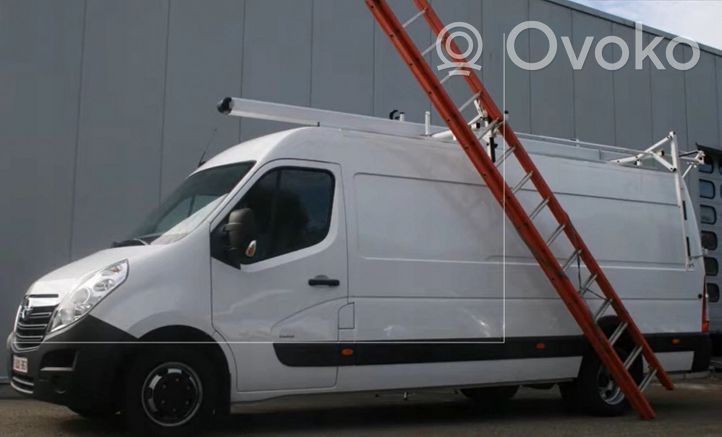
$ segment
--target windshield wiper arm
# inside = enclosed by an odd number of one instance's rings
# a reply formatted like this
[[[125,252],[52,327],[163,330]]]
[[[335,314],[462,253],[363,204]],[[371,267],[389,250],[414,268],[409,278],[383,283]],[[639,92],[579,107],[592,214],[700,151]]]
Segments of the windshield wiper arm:
[[[142,246],[147,245],[162,234],[158,233],[159,234],[149,234],[124,240],[117,242],[114,241],[111,246],[112,248],[134,246]]]

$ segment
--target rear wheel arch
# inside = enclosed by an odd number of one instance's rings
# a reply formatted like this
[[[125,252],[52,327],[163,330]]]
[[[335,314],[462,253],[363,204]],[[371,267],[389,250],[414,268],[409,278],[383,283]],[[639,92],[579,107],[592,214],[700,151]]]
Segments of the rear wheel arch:
[[[587,342],[580,366],[579,373],[576,379],[570,383],[559,384],[562,397],[567,408],[571,411],[577,411],[584,410],[595,415],[612,416],[623,414],[628,407],[627,400],[611,403],[607,403],[598,392],[601,388],[594,385],[599,383],[600,371],[608,376],[608,371],[599,370],[604,366],[591,345]],[[634,349],[635,345],[628,331],[626,329],[613,346],[622,362],[630,352]],[[615,315],[610,315],[602,318],[596,323],[609,338],[622,321]],[[638,385],[643,377],[642,358],[638,357],[631,366],[629,370]]]
[[[621,321],[616,315],[608,315],[599,319],[598,324],[607,337],[610,337]],[[634,343],[626,328],[615,345],[626,351],[630,351],[634,348]]]

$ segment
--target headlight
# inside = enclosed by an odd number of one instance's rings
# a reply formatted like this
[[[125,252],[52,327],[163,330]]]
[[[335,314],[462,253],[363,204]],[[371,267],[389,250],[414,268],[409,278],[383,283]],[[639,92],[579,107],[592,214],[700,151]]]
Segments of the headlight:
[[[54,312],[50,327],[50,333],[75,322],[86,314],[104,297],[123,283],[127,277],[128,271],[128,263],[126,259],[107,267],[92,274],[63,299]]]

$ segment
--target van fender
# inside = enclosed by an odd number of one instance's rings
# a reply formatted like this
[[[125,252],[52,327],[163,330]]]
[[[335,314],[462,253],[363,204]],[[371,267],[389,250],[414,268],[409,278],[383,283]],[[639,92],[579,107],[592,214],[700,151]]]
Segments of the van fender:
[[[212,338],[214,332],[209,319],[189,316],[186,312],[166,311],[152,314],[135,322],[126,329],[127,332],[137,338],[141,338],[147,335],[151,332],[173,326],[181,326],[194,329],[199,331]]]

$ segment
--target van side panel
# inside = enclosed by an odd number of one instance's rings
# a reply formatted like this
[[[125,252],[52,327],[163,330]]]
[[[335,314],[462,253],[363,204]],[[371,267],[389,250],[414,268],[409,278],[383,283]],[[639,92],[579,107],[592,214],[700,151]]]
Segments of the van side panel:
[[[483,348],[485,343],[513,342],[514,338],[533,336],[545,339],[563,336],[581,336],[580,330],[479,177],[457,150],[438,145],[413,144],[418,150],[373,138],[358,139],[358,145],[351,140],[344,166],[349,228],[349,296],[356,308],[355,329],[341,329],[341,341],[384,342],[466,341]],[[704,277],[699,258],[686,268],[687,249],[683,240],[681,216],[676,200],[673,175],[665,172],[623,167],[600,162],[535,155],[536,162],[644,333],[699,333],[700,325],[699,292]],[[556,362],[553,373],[538,365],[537,380],[576,376],[579,357],[547,358]],[[693,354],[686,352],[669,352],[660,357],[672,370],[689,370]],[[543,235],[551,235],[557,224],[546,210],[535,219]],[[542,199],[527,187],[517,195],[530,212]],[[572,247],[561,237],[551,246],[562,262],[572,253]],[[522,177],[521,169],[511,164],[503,170],[511,186]],[[419,382],[433,374],[423,372],[435,364],[408,364],[408,371],[419,366]],[[573,266],[568,270],[574,281],[587,279],[588,273]],[[339,371],[355,379],[371,369],[357,370],[342,367]],[[602,300],[590,299],[590,305],[594,310]]]
[[[321,162],[338,162],[342,168],[348,244],[348,304],[338,330],[338,341],[325,344],[300,344],[274,348],[279,362],[287,367],[338,367],[337,386],[321,389],[335,391],[551,381],[575,378],[585,345],[581,332],[459,147],[426,139],[413,139],[321,128],[303,128],[284,138],[258,162],[293,158]],[[699,292],[704,275],[699,258],[686,267],[686,245],[682,233],[682,218],[676,200],[672,173],[624,167],[604,162],[598,152],[536,140],[533,157],[609,277],[643,332],[654,339],[660,358],[670,371],[688,371],[697,359],[686,344],[696,342],[700,328]],[[527,187],[518,194],[527,211],[531,211],[542,199]],[[543,234],[549,235],[556,226],[546,211],[535,218]],[[511,159],[503,170],[511,186],[523,176]],[[559,239],[551,248],[564,261],[572,251]],[[573,265],[569,274],[575,282],[587,277]],[[295,390],[277,390],[257,397],[291,394]],[[671,347],[671,335],[682,338],[683,347]],[[354,349],[351,355],[338,355],[348,347]],[[602,302],[591,299],[593,309]]]

